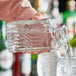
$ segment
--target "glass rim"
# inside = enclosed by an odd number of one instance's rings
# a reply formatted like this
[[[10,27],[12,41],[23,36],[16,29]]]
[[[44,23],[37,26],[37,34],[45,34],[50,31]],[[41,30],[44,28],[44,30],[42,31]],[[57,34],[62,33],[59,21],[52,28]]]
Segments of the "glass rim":
[[[30,24],[28,23],[32,24],[43,21],[43,22],[47,20],[52,20],[49,18],[44,18],[44,19],[32,20],[24,20],[12,21],[6,24],[8,25],[13,24],[13,25],[16,24]]]

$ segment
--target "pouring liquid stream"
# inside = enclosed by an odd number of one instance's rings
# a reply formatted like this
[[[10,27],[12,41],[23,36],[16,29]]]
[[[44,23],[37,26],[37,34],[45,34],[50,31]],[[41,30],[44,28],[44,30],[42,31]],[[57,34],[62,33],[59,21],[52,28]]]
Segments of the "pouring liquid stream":
[[[72,67],[71,56],[72,58],[71,52],[71,48],[69,42],[69,40],[66,27],[64,27],[62,31],[63,31],[64,46],[66,51],[66,54],[64,58],[64,65],[63,76],[73,76],[71,75],[72,73]]]

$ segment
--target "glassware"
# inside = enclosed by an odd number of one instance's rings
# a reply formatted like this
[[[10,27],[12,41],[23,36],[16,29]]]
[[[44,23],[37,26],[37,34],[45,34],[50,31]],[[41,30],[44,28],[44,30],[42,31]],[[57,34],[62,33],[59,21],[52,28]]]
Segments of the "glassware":
[[[39,65],[37,65],[37,68],[41,68],[41,67],[39,67],[40,64],[42,64],[41,66],[44,66],[44,69],[42,69],[42,72],[43,72],[43,76],[47,76],[47,71],[46,71],[47,70],[47,67],[49,69],[48,71],[49,71],[48,76],[50,76],[50,73],[52,76],[56,76],[56,70],[57,70],[57,62],[58,62],[58,66],[60,65],[61,66],[61,65],[64,65],[64,67],[63,70],[61,70],[63,72],[63,76],[68,76],[72,74],[72,67],[71,66],[72,66],[72,61],[71,61],[71,50],[68,42],[67,28],[65,26],[59,27],[57,26],[56,21],[55,19],[41,19],[41,20],[25,20],[25,21],[13,21],[13,22],[7,23],[6,30],[7,30],[7,42],[8,42],[8,49],[11,50],[11,52],[13,52],[13,53],[18,53],[21,52],[21,53],[30,53],[31,54],[33,53],[33,54],[38,54],[38,63],[37,64],[40,63]],[[65,50],[64,62],[63,60],[58,58],[58,61],[57,61],[57,56],[59,56],[59,54],[58,53],[60,53],[60,50],[63,50],[64,51]],[[61,65],[59,64],[60,63],[60,60],[62,61]],[[62,55],[60,55],[60,57],[62,57]],[[63,46],[64,50],[62,49]],[[40,73],[38,69],[38,72]],[[42,63],[40,63],[41,61]],[[63,64],[63,62],[65,63]],[[47,66],[49,64],[49,66]],[[45,71],[46,71],[46,74]],[[42,59],[40,60],[40,59]],[[45,59],[47,59],[45,60]],[[46,70],[45,69],[46,68]],[[44,65],[43,64],[44,64]],[[46,65],[47,64],[47,65]],[[45,66],[46,65],[46,66]],[[50,68],[50,69],[49,68]],[[69,69],[70,69],[70,70]],[[69,70],[69,71],[68,71]],[[39,75],[40,76],[40,75]]]
[[[51,44],[53,38],[51,38],[55,36],[53,36],[56,32],[56,31],[58,28],[54,20],[52,19],[53,20],[47,19],[44,19],[40,20],[34,20],[20,21],[15,21],[7,24],[6,29],[7,27],[7,35],[8,49],[12,51],[13,52],[18,52],[33,53],[38,53],[51,51],[49,50],[52,49]]]
[[[41,54],[42,55],[38,54],[38,60],[41,65],[40,60],[41,58],[43,62],[42,66],[43,64],[46,65],[45,60],[43,58],[47,59],[47,61],[46,62],[50,64],[50,68],[52,65],[52,68],[54,68],[52,72],[51,68],[49,71],[50,71],[49,73],[51,72],[52,75],[55,75],[56,73],[56,69],[57,61],[55,62],[56,59],[55,52],[53,52],[51,53],[52,50],[56,50],[59,44],[59,40],[60,36],[59,38],[60,34],[59,36],[60,33],[58,34],[59,29],[57,25],[56,26],[56,22],[55,19],[44,19],[40,20],[35,20],[19,21],[15,21],[7,24],[6,28],[7,32],[7,36],[8,48],[10,51],[11,49],[13,53],[17,53],[21,52],[24,53],[32,53],[36,54],[37,53],[41,53]],[[19,62],[18,66],[17,63],[14,67],[16,68],[17,66],[19,72],[20,71],[19,68],[20,70],[19,65],[21,68],[22,63],[24,63],[24,59],[23,61],[18,59],[20,58],[19,57],[23,54],[18,55],[18,54],[17,55],[15,54],[15,62],[13,63]],[[16,69],[16,72],[14,69],[14,74],[18,74],[19,76],[22,75],[18,73]],[[39,67],[38,63],[36,64],[38,65],[37,69],[40,68],[42,67]],[[49,70],[49,67],[44,66],[44,68],[48,68]],[[45,75],[48,75],[44,73],[43,75],[47,76]],[[45,55],[43,54],[42,54],[44,51]],[[38,71],[38,73],[40,73],[39,70]],[[35,35],[33,34],[34,32],[35,34]],[[37,45],[36,46],[36,47],[33,46]],[[46,58],[45,56],[46,54]],[[50,59],[50,63],[49,61]],[[54,65],[55,63],[55,67]],[[23,41],[20,41],[21,40]],[[20,47],[22,48],[19,48]],[[25,63],[26,65],[26,62]]]

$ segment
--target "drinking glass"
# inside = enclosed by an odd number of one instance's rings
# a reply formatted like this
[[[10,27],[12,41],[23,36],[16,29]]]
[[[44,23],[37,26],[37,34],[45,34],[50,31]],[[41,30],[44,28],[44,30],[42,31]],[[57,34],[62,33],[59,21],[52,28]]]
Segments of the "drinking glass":
[[[76,76],[76,57],[71,57],[71,62],[70,65],[69,64],[67,65],[67,63],[66,64],[67,66],[65,66],[65,61],[66,59],[63,57],[58,59],[58,64],[57,64],[57,76]],[[64,71],[64,69],[66,70]],[[67,68],[68,67],[68,68]]]
[[[37,61],[38,75],[41,76],[56,76],[56,71],[58,71],[59,66],[64,65],[64,66],[63,70],[59,69],[63,72],[62,75],[67,76],[72,74],[71,69],[72,69],[71,65],[72,67],[71,55],[71,51],[69,46],[68,39],[67,30],[65,26],[59,27],[57,26],[56,21],[55,19],[42,19],[38,20],[29,20],[19,21],[15,21],[8,23],[7,22],[6,28],[7,32],[7,36],[8,48],[11,52],[16,53],[20,53],[18,52],[23,53],[38,54],[38,63]],[[65,49],[65,55],[66,56],[60,54],[61,49],[63,52]],[[60,57],[63,57],[64,56],[64,60]],[[70,66],[70,69],[67,67]],[[71,71],[68,72],[68,70],[69,70]],[[64,50],[62,49],[63,47],[64,49]],[[57,58],[58,57],[60,58]],[[67,75],[66,73],[67,72]]]

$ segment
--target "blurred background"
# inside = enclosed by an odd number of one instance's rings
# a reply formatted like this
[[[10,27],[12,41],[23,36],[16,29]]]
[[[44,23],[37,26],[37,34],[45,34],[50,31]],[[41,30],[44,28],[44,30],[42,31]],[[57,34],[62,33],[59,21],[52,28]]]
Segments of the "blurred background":
[[[29,0],[33,8],[34,8],[44,16],[44,18],[55,18],[57,21],[58,26],[66,25],[68,29],[69,41],[71,46],[73,50],[73,56],[76,56],[76,0]],[[6,35],[5,28],[6,23],[2,21],[0,21],[0,76],[38,76],[37,71],[37,67],[36,69],[37,64],[37,60],[38,56],[37,54],[13,54],[8,51],[6,47],[7,47]]]

